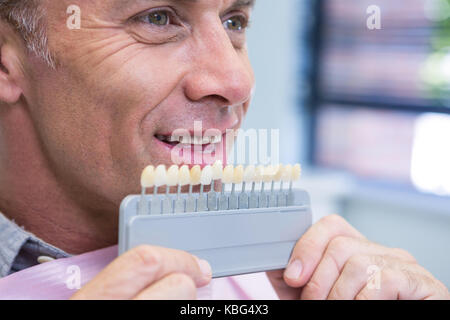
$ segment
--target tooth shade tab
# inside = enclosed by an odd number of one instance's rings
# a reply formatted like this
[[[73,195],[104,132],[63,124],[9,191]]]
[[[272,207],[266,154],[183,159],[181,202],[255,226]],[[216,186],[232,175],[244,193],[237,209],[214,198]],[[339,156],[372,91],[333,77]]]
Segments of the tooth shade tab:
[[[292,178],[292,165],[286,165],[285,167],[284,165],[281,171],[281,180],[284,182],[290,182]]]
[[[234,174],[234,166],[232,165],[227,165],[223,171],[223,175],[222,180],[223,183],[228,184],[233,182]]]
[[[210,185],[212,181],[212,175],[213,171],[211,166],[209,165],[208,165],[204,167],[201,173],[200,183],[203,185]]]
[[[165,165],[160,165],[156,168],[155,173],[154,185],[157,187],[159,187],[167,184],[167,174]]]
[[[173,165],[168,169],[167,174],[167,186],[174,186],[178,185],[178,180],[179,168],[177,165]]]
[[[150,188],[154,186],[155,173],[155,169],[154,166],[150,165],[151,166],[147,166],[143,171],[141,175],[141,186],[144,188]]]
[[[212,169],[212,179],[214,180],[218,180],[222,179],[223,175],[223,165],[221,161],[219,160],[218,160],[213,164]]]
[[[260,165],[256,167],[255,170],[254,182],[257,183],[262,182],[264,171],[264,166]]]
[[[267,183],[272,181],[275,174],[275,170],[273,166],[272,165],[268,165],[270,166],[265,167],[263,173],[263,182]]]
[[[178,173],[178,182],[180,186],[184,186],[190,184],[191,179],[190,176],[190,171],[188,166],[187,165],[183,165],[180,169]]]
[[[199,165],[195,165],[195,166],[191,168],[190,173],[190,177],[191,179],[190,184],[194,186],[200,184],[201,176],[202,171],[200,166]]]
[[[234,168],[233,181],[231,181],[235,184],[239,184],[243,182],[244,171],[244,167],[242,165],[238,165],[238,166]]]
[[[254,165],[250,165],[245,168],[243,176],[243,181],[247,183],[251,183],[255,181],[255,167]]]
[[[280,164],[274,167],[274,174],[273,181],[277,182],[281,181],[281,177],[283,168],[283,165]]]
[[[301,173],[301,168],[300,164],[295,164],[292,169],[292,181],[296,181],[300,179]]]

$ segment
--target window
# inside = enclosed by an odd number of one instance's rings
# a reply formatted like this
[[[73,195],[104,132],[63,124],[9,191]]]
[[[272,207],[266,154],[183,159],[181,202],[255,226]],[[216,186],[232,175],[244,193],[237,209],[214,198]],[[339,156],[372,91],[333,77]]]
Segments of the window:
[[[313,3],[317,13],[315,37],[314,67],[311,74],[312,78],[313,146],[312,151],[314,163],[321,166],[343,169],[365,179],[380,180],[391,183],[413,186],[422,191],[450,196],[450,0],[321,0]],[[367,8],[372,5],[378,5],[381,15],[381,30],[371,30],[367,27]]]

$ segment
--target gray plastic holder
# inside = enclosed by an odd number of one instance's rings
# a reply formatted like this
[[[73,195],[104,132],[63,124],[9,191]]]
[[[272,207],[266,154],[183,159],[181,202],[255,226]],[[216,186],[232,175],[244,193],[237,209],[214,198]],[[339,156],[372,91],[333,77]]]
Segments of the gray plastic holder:
[[[132,248],[144,244],[176,249],[186,251],[208,261],[212,268],[213,278],[280,269],[285,268],[289,260],[293,248],[298,240],[312,224],[309,196],[306,191],[295,189],[287,196],[288,200],[287,206],[279,207],[226,210],[185,213],[154,214],[142,215],[138,214],[139,195],[128,196],[122,202],[120,207],[119,230],[119,255]],[[153,195],[146,195],[148,203],[152,202]],[[163,200],[166,195],[157,195],[158,200]]]

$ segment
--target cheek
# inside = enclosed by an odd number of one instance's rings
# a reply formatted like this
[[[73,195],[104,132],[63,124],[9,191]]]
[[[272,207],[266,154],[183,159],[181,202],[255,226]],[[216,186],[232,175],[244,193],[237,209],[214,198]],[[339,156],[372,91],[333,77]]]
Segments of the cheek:
[[[121,68],[111,80],[116,88],[111,94],[112,98],[110,104],[115,113],[111,118],[111,124],[112,134],[110,142],[111,155],[120,172],[126,172],[128,176],[132,174],[138,179],[141,169],[156,159],[159,155],[152,155],[148,145],[150,138],[150,131],[158,126],[159,122],[166,116],[166,111],[157,107],[170,96],[178,94],[179,83],[183,76],[183,64],[178,60],[170,61],[166,54],[155,52],[149,53],[144,50]],[[151,129],[143,127],[144,121],[147,127],[150,122]]]
[[[104,192],[106,197],[113,197],[117,200],[125,194],[133,192],[138,185],[140,170],[153,159],[145,158],[141,124],[143,119],[153,112],[153,108],[174,91],[180,77],[180,69],[175,62],[169,63],[166,55],[156,53],[151,55],[143,49],[139,52],[129,50],[106,59],[99,65],[73,65],[69,64],[40,78],[39,85],[34,87],[33,98],[38,101],[37,106],[32,108],[33,117],[36,121],[41,139],[54,168],[63,178],[77,187],[81,186],[95,192]]]

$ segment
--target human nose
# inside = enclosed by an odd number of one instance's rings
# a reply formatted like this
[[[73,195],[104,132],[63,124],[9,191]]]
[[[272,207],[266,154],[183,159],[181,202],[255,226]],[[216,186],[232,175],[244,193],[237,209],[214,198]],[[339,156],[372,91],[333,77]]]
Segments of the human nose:
[[[246,102],[250,99],[252,90],[254,85],[254,77],[252,69],[248,60],[246,49],[235,48],[229,36],[221,24],[219,28],[211,29],[198,40],[192,53],[194,63],[192,64],[192,68],[184,80],[186,80],[184,88],[187,97],[193,101],[198,101],[208,97],[215,97],[222,101],[222,104],[230,106],[242,104]]]

